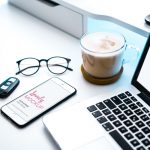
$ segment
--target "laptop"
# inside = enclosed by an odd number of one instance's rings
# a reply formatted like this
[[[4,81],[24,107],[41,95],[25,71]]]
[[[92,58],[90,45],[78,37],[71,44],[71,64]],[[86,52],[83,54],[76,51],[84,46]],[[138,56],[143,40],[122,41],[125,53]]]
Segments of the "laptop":
[[[122,150],[130,150],[134,149],[139,150],[150,150],[150,92],[150,73],[149,69],[150,59],[150,36],[149,36],[138,64],[132,79],[131,84],[128,89],[123,89],[119,86],[115,93],[107,93],[77,103],[70,107],[53,112],[47,115],[43,118],[43,122],[46,127],[50,133],[56,143],[60,149],[65,150]]]

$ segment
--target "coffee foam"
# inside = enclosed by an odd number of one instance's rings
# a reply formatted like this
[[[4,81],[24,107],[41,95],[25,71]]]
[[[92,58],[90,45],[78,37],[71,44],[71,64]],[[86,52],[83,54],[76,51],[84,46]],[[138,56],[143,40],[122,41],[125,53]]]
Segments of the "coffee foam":
[[[85,48],[90,51],[104,53],[111,52],[115,51],[119,49],[123,46],[125,42],[124,38],[120,35],[119,36],[115,34],[111,33],[96,32],[98,33],[94,33],[84,36],[81,41],[81,45]]]

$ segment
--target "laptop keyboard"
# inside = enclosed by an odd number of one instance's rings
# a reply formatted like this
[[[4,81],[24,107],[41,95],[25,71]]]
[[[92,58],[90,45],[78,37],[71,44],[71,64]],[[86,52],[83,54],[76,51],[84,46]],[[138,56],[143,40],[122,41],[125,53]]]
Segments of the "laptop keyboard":
[[[122,149],[127,150],[133,149],[138,150],[150,150],[150,112],[128,91],[125,92],[120,94],[112,97],[96,104],[88,107],[87,108],[90,112],[95,118],[110,135],[120,146]]]

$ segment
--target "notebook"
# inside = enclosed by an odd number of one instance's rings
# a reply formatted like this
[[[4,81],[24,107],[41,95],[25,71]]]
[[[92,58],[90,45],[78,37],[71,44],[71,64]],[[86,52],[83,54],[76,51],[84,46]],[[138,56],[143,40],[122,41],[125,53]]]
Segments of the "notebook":
[[[49,114],[43,118],[43,122],[46,127],[60,149],[67,150],[106,150],[118,150],[122,149],[125,150],[129,150],[133,149],[140,150],[150,149],[150,91],[150,73],[149,69],[150,59],[150,36],[149,36],[138,64],[132,79],[131,84],[131,88],[125,89],[118,87],[115,93],[105,93],[104,95],[100,95],[78,103],[68,108],[63,109]]]

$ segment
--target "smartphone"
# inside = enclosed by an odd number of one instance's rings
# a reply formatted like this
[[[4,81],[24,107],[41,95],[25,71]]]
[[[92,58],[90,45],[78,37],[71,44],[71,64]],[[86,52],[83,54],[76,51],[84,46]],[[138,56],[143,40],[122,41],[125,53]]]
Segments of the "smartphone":
[[[59,78],[55,77],[53,77],[37,86],[20,96],[8,103],[1,107],[1,113],[12,121],[17,125],[20,127],[24,127],[25,126],[48,111],[49,110],[55,107],[62,102],[72,96],[76,93],[76,89],[64,81]]]

